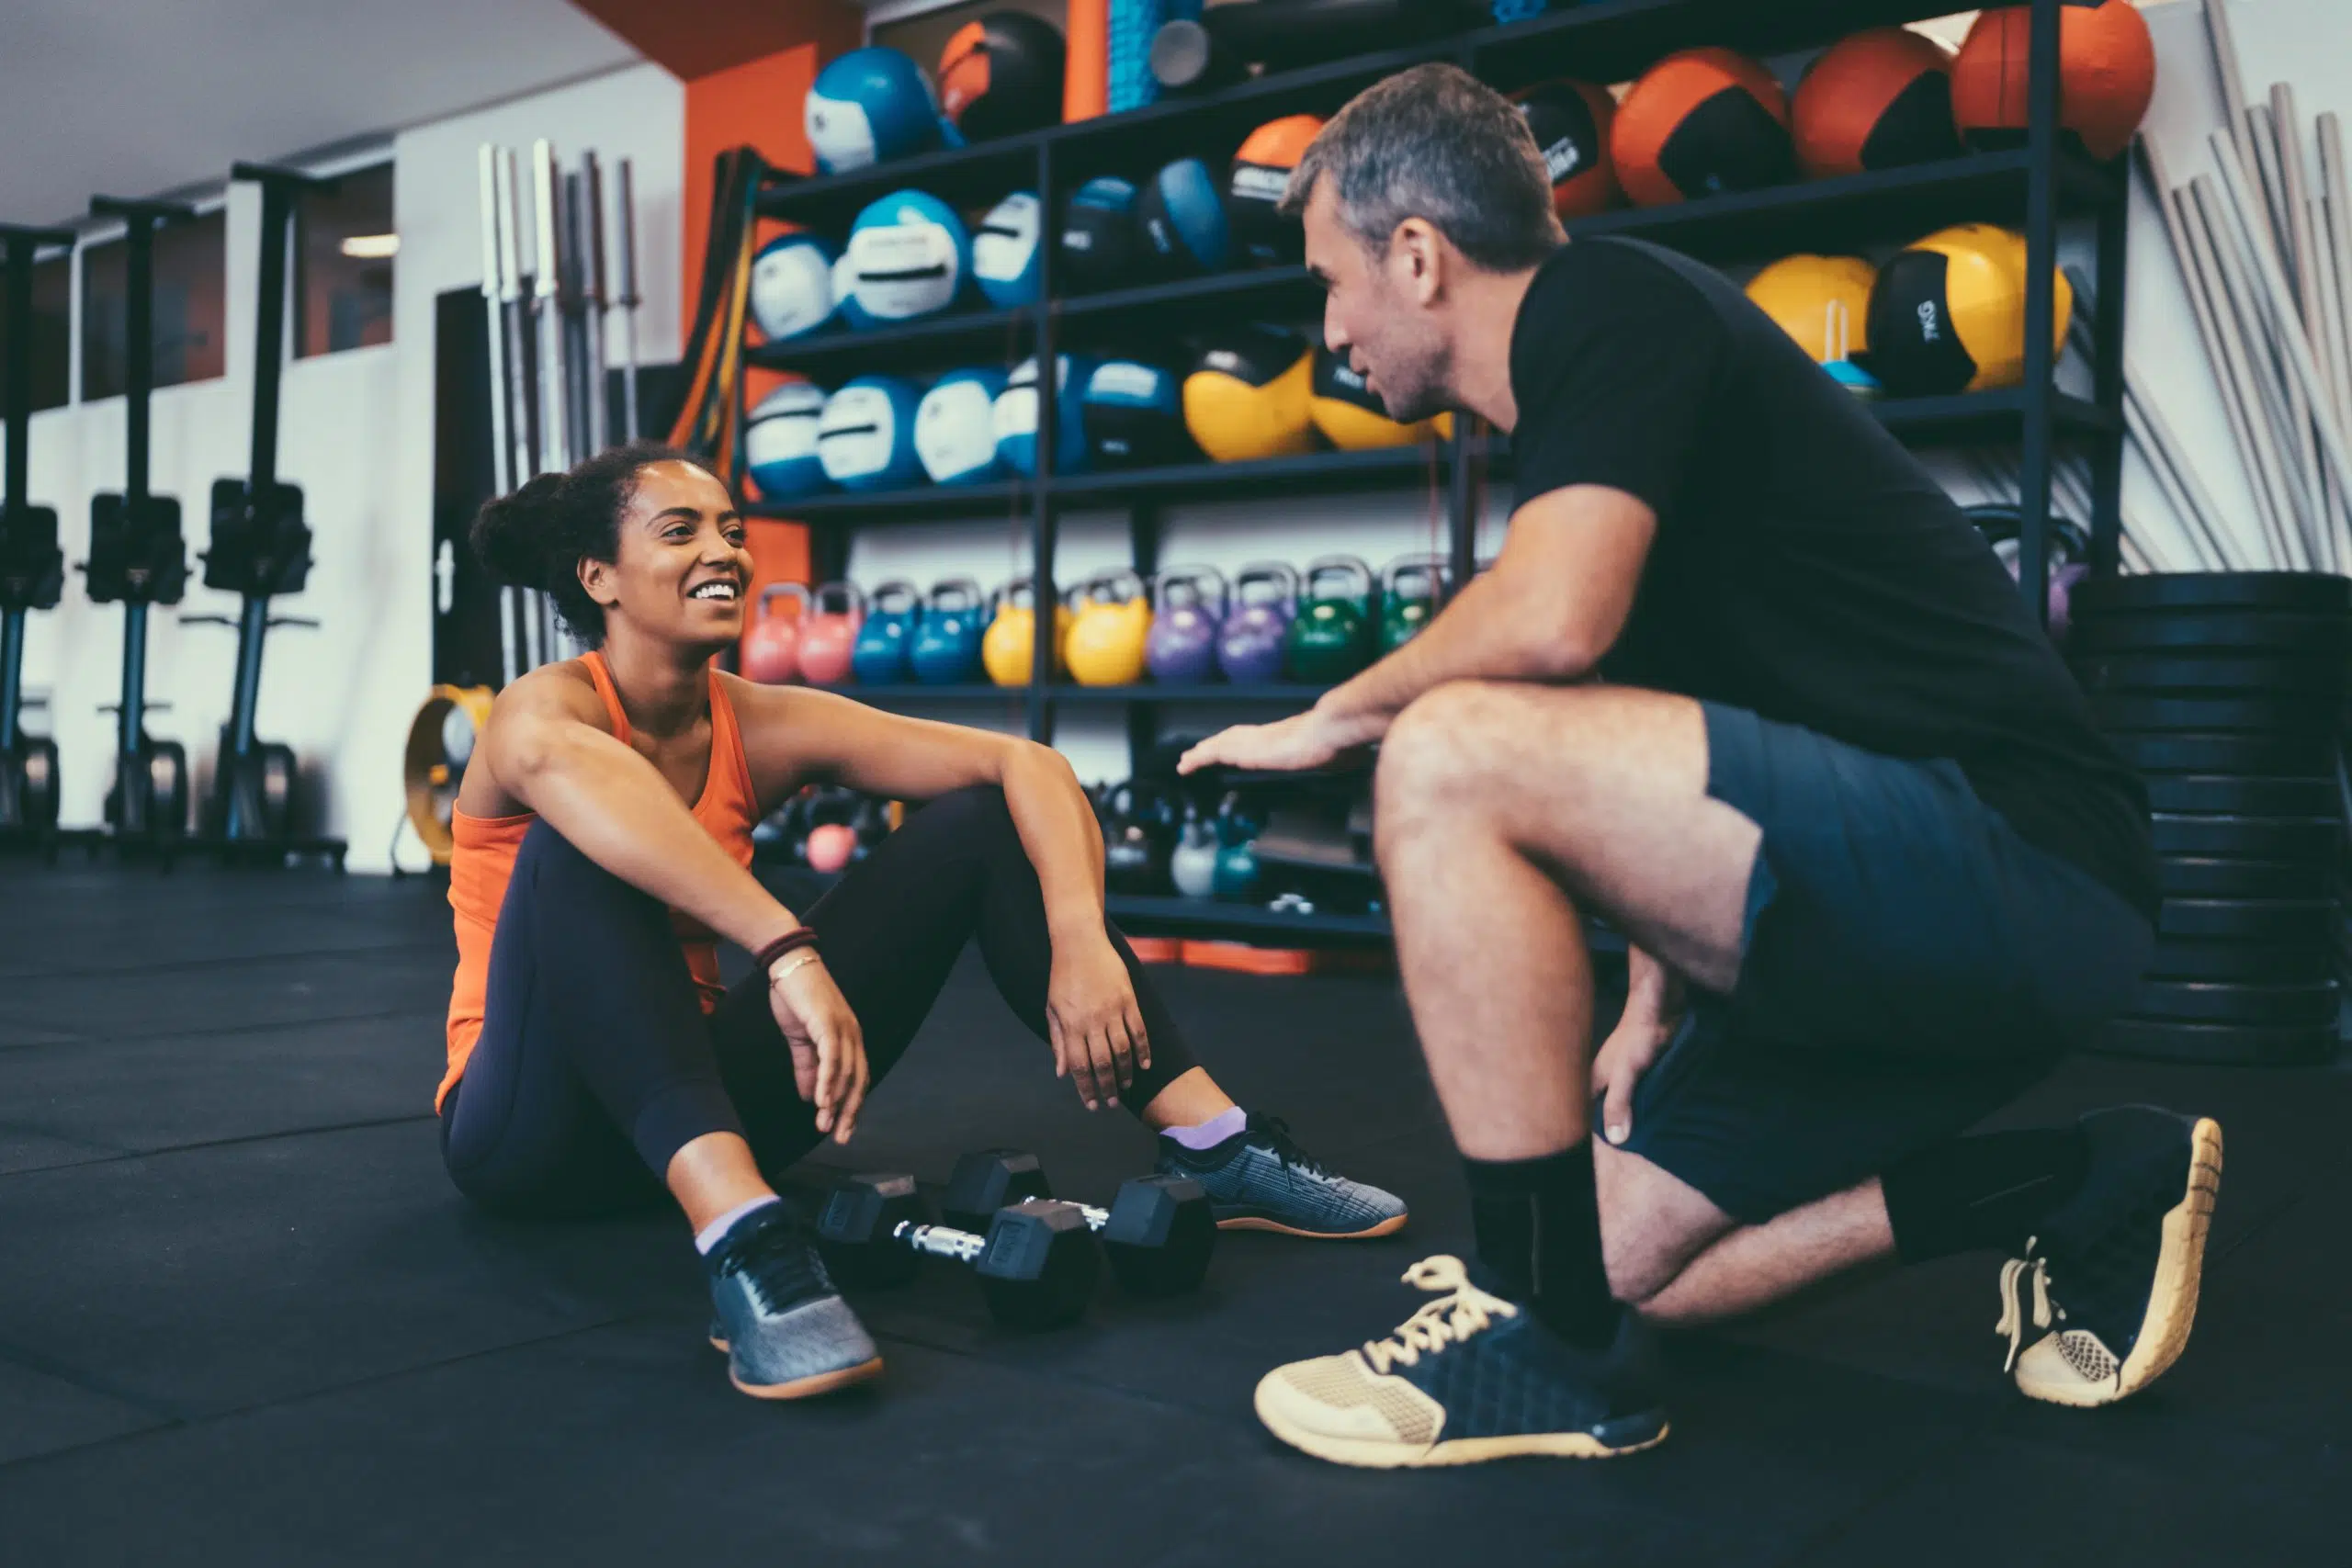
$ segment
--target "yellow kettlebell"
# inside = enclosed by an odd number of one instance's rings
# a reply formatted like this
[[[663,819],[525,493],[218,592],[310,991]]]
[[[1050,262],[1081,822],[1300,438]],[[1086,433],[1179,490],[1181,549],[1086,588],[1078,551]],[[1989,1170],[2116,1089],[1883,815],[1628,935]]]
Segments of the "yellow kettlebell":
[[[1146,646],[1153,617],[1145,585],[1136,571],[1123,569],[1091,577],[1081,586],[1082,602],[1066,638],[1066,656],[1071,675],[1080,685],[1114,686],[1137,683],[1146,670]]]
[[[1003,584],[994,595],[997,610],[983,637],[982,660],[990,681],[1001,686],[1021,686],[1030,683],[1035,636],[1035,593],[1033,579],[1023,576]],[[1056,608],[1056,676],[1067,674],[1066,644],[1073,615],[1066,604]]]

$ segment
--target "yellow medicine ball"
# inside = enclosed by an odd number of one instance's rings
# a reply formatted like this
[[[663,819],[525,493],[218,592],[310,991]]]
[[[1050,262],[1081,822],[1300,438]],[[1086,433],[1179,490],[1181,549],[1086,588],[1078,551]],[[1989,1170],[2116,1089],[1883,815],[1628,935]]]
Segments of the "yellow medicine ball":
[[[1900,252],[1881,269],[1871,297],[1868,323],[1870,369],[1890,392],[1901,395],[1939,395],[2018,386],[2024,380],[2026,243],[2022,235],[1994,224],[1958,225],[1932,234]],[[2054,282],[2053,349],[2062,348],[2066,337],[2073,305],[2071,289],[2062,271]]]
[[[1315,351],[1308,411],[1314,426],[1334,446],[1343,450],[1363,450],[1415,444],[1426,438],[1450,436],[1453,423],[1450,412],[1408,424],[1388,418],[1384,403],[1343,358],[1322,346]]]
[[[1248,461],[1307,453],[1315,447],[1309,405],[1313,358],[1306,345],[1293,334],[1268,328],[1248,327],[1223,335],[1206,346],[1182,385],[1182,403],[1186,427],[1205,455],[1218,462]]]
[[[1758,273],[1747,286],[1747,295],[1819,364],[1856,357],[1868,348],[1868,314],[1876,271],[1868,262],[1857,257],[1799,254],[1777,261]]]

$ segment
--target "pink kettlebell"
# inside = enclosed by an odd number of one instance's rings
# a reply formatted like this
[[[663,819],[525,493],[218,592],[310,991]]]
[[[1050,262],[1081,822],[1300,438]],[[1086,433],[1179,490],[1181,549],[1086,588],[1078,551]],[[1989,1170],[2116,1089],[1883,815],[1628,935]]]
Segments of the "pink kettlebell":
[[[864,595],[849,581],[827,583],[816,591],[810,608],[802,624],[797,650],[800,671],[806,680],[819,685],[837,685],[849,681],[855,641],[864,618]]]
[[[761,592],[756,607],[754,624],[746,635],[741,650],[741,669],[745,678],[761,683],[782,684],[795,681],[799,675],[798,644],[812,603],[808,587],[796,581],[771,584]],[[794,602],[789,615],[774,604],[780,597]]]

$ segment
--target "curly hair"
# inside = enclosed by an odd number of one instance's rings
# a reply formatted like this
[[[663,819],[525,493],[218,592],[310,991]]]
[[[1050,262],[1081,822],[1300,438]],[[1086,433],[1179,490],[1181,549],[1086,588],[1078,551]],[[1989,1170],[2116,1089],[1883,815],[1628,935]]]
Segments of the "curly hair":
[[[579,581],[578,563],[584,558],[610,562],[617,559],[619,522],[633,495],[639,473],[650,464],[677,460],[710,471],[707,460],[688,451],[658,443],[639,442],[606,450],[564,472],[537,475],[511,494],[485,502],[470,526],[470,543],[479,560],[505,582],[549,592],[561,620],[586,645],[598,648],[605,639],[605,614]]]

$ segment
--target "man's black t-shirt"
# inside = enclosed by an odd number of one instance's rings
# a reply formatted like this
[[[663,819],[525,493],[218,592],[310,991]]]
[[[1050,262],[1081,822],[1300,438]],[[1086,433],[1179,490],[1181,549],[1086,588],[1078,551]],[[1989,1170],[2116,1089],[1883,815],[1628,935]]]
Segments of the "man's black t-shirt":
[[[1600,665],[1603,678],[1733,705],[1888,756],[1951,759],[2025,840],[2077,865],[2144,910],[2158,901],[2144,787],[2096,729],[2086,700],[1988,545],[1905,447],[1731,283],[1708,267],[1642,242],[1600,239],[1569,243],[1541,267],[1519,311],[1510,348],[1518,502],[1577,483],[1614,487],[1650,505],[1659,523],[1627,626]]]

